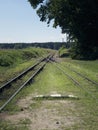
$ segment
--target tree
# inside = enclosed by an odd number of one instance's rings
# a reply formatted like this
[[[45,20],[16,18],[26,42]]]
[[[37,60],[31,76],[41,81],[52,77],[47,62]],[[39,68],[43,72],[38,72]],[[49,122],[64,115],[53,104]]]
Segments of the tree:
[[[81,58],[79,59],[93,59],[98,58],[98,0],[29,0],[29,1],[34,9],[37,8],[37,13],[40,18],[41,21],[44,21],[48,23],[49,25],[52,20],[54,21],[53,27],[55,27],[60,26],[62,30],[62,33],[66,33],[69,35],[69,39],[74,39],[75,43],[73,48],[71,52],[74,53],[74,57],[72,58],[77,58],[77,56]],[[78,49],[78,54],[77,52]]]

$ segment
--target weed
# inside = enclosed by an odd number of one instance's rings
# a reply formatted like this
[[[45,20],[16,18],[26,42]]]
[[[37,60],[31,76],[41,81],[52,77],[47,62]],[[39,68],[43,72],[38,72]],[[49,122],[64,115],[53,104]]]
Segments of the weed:
[[[25,96],[32,94],[32,102],[35,102],[31,104],[30,103],[30,107],[33,112],[37,111],[35,110],[37,109],[39,113],[40,108],[45,108],[45,110],[49,110],[50,113],[54,114],[53,116],[55,116],[55,112],[56,112],[56,115],[55,120],[58,121],[56,117],[57,117],[58,114],[58,117],[61,116],[62,122],[63,122],[60,127],[59,130],[63,129],[64,130],[97,130],[98,128],[98,102],[97,102],[87,93],[82,89],[78,87],[61,72],[52,64],[51,63],[47,64],[44,70],[33,80],[32,84],[29,85],[24,88],[9,105],[8,107],[10,108],[9,111],[13,111],[13,113],[20,111],[16,105],[17,101],[22,98],[25,98]],[[81,73],[85,74],[94,80],[97,81],[98,69],[98,61],[80,61],[72,60],[68,58],[66,58],[62,64],[64,66],[65,66],[63,70],[75,77],[87,90],[92,92],[90,93],[92,94],[96,94],[94,95],[98,96],[98,91],[95,90],[98,90],[94,88],[95,91],[92,91],[92,88],[95,87],[91,84],[86,83],[86,81],[80,78],[77,75],[66,68],[66,65],[71,67],[75,69],[77,71]],[[33,101],[33,96],[36,95],[43,95],[58,94],[56,93],[66,95],[72,94],[79,97],[79,100],[70,100],[66,99],[60,100],[53,100],[49,101],[47,98],[44,102],[43,100]],[[10,130],[14,127],[7,124],[6,123],[8,122],[4,122],[2,125],[3,122],[0,122],[0,127],[5,130],[9,130],[10,129],[6,129],[7,127],[11,128]],[[22,122],[21,129],[19,125],[19,129],[21,130],[24,128],[22,127],[25,126],[28,127],[23,130],[27,130],[27,128],[29,127],[26,125],[30,123],[27,118],[27,120],[22,120]],[[66,124],[66,119],[68,119],[67,121],[71,122],[71,121],[75,122],[75,123],[68,126],[64,125]],[[34,113],[35,118],[37,118],[37,113]],[[13,108],[10,107],[10,105],[12,106],[13,104]],[[45,114],[47,114],[47,111],[46,112]]]

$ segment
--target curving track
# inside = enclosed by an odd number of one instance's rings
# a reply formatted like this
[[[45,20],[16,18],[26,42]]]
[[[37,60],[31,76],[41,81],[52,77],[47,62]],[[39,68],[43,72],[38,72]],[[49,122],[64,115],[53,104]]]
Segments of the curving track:
[[[46,56],[47,57],[41,59],[32,66],[21,73],[17,76],[10,80],[2,86],[0,88],[0,112],[4,109],[9,102],[18,94],[21,90],[22,89],[29,83],[33,81],[31,80],[41,71],[52,56],[53,55],[50,55]]]

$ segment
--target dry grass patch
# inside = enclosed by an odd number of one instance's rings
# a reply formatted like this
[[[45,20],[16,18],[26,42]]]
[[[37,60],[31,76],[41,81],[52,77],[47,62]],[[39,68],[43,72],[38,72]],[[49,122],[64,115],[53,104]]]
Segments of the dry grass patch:
[[[74,125],[80,122],[80,117],[74,114],[74,111],[76,114],[76,111],[75,106],[73,102],[69,100],[33,100],[33,96],[31,95],[25,98],[26,99],[22,99],[18,102],[19,108],[20,106],[20,111],[13,115],[4,114],[4,116],[2,113],[2,119],[8,121],[12,122],[12,124],[19,125],[25,125],[21,122],[25,122],[25,124],[28,119],[29,120],[29,124],[27,121],[28,128],[31,130],[64,130],[65,128],[69,128]]]

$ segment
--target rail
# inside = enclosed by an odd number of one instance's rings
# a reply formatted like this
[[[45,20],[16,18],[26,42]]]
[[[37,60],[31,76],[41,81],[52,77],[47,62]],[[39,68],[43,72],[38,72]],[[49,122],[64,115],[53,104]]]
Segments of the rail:
[[[29,78],[19,87],[14,91],[16,92],[12,92],[9,96],[6,101],[3,102],[5,103],[1,103],[0,112],[6,107],[8,103],[10,103],[13,98],[25,87],[28,83],[30,83],[33,78],[45,67],[46,63],[48,63],[49,59],[53,56],[52,55],[48,55],[48,56],[40,60],[40,62],[38,62],[31,67],[29,68],[25,71],[20,74],[16,77],[11,80],[4,85],[3,84],[3,88],[1,87],[2,90],[7,87],[8,87],[9,83],[10,85],[14,82],[17,82],[15,81],[19,79],[25,74],[27,74],[27,72],[35,68],[35,67],[38,67]],[[2,95],[3,92],[4,91],[0,91]],[[4,99],[6,95],[3,95],[3,97]],[[39,68],[38,66],[39,64],[40,65]]]
[[[74,83],[80,88],[86,92],[88,94],[97,102],[98,102],[98,100],[94,95],[93,96],[91,92],[86,89],[75,79],[69,74],[64,71],[65,70],[60,67],[55,63],[51,60],[49,60],[50,62],[51,63],[57,68],[65,75],[70,79],[68,80],[72,80],[73,82]]]

